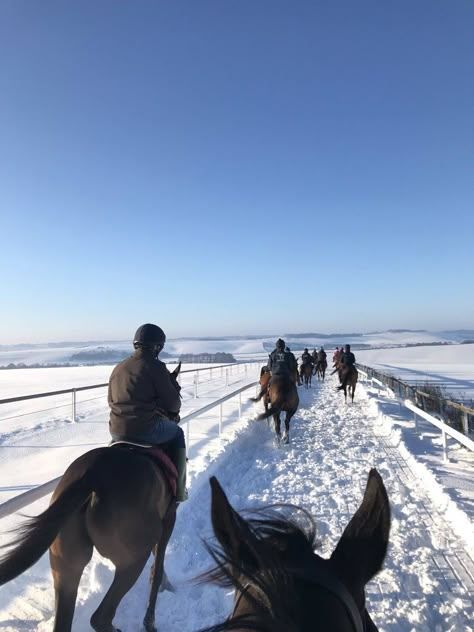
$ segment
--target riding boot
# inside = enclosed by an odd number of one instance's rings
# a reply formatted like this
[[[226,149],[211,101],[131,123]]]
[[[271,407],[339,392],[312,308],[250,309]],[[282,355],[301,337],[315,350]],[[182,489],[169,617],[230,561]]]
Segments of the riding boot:
[[[186,487],[186,471],[187,467],[186,448],[175,448],[173,451],[173,461],[176,467],[178,473],[177,482],[177,489],[176,502],[180,502],[184,501],[188,499],[188,493]]]

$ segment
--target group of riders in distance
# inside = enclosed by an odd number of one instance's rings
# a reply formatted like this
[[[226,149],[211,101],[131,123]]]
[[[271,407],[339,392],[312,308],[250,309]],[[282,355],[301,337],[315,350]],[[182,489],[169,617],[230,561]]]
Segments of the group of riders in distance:
[[[263,366],[260,373],[260,392],[252,401],[258,401],[263,400],[265,412],[258,416],[258,420],[273,417],[277,443],[289,444],[289,436],[290,422],[298,407],[299,401],[297,387],[304,384],[306,388],[311,387],[311,380],[313,375],[317,375],[319,380],[324,380],[327,367],[327,354],[322,346],[310,354],[307,347],[303,351],[299,368],[297,359],[283,340],[279,338],[276,343],[275,348],[269,356],[267,365]],[[334,368],[333,373],[337,372],[340,380],[340,385],[337,390],[342,390],[347,401],[347,388],[353,402],[358,373],[355,364],[355,357],[348,343],[344,347],[336,348],[333,358]],[[281,432],[280,412],[285,412],[285,431]]]
[[[171,373],[158,357],[165,344],[166,337],[161,327],[148,323],[138,328],[133,341],[135,353],[117,365],[111,373],[108,390],[110,445],[93,449],[80,456],[68,467],[53,494],[49,508],[19,528],[16,541],[0,561],[0,585],[10,581],[28,569],[49,549],[55,592],[55,620],[53,632],[70,632],[80,578],[95,549],[114,564],[116,570],[111,586],[89,621],[96,632],[120,632],[112,623],[119,603],[138,578],[153,551],[154,557],[150,579],[150,594],[143,624],[147,632],[156,632],[155,607],[159,588],[163,581],[165,551],[174,526],[178,504],[187,499],[186,482],[186,450],[184,434],[179,425],[181,402],[179,379],[180,364]],[[386,492],[378,472],[371,470],[363,502],[329,560],[324,560],[314,553],[314,533],[312,528],[305,534],[291,522],[273,517],[270,522],[249,523],[232,508],[217,480],[212,477],[212,522],[220,549],[210,549],[218,568],[208,574],[210,579],[230,581],[236,588],[235,608],[227,622],[207,630],[250,629],[244,623],[250,618],[251,628],[276,631],[308,629],[315,616],[323,625],[320,629],[346,632],[365,629],[377,630],[364,606],[364,586],[381,567],[388,541],[390,514]],[[297,384],[310,386],[313,373],[323,380],[328,363],[324,349],[310,353],[305,348],[300,368],[291,350],[279,339],[260,375],[261,390],[254,402],[263,398],[265,410],[258,418],[274,417],[277,440],[288,444],[290,421],[299,405]],[[352,388],[352,399],[357,379],[354,356],[348,345],[334,354],[334,363],[341,382],[339,389]],[[288,610],[282,597],[291,585],[291,603]],[[280,414],[286,412],[284,434],[280,429]],[[279,585],[275,578],[282,578],[283,584]]]

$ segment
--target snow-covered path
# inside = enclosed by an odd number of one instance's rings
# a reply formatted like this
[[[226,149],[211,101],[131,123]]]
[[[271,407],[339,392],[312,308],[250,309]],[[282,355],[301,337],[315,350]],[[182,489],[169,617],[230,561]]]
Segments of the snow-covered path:
[[[386,483],[393,514],[391,542],[384,570],[368,586],[368,608],[381,631],[462,632],[472,631],[474,582],[474,565],[463,544],[434,504],[398,448],[388,440],[363,387],[358,387],[355,404],[345,406],[343,396],[335,391],[335,383],[331,377],[323,384],[315,383],[310,391],[300,388],[300,408],[292,423],[290,447],[278,449],[273,445],[273,434],[265,422],[252,421],[259,404],[240,425],[232,440],[222,444],[220,453],[205,471],[193,477],[190,500],[181,507],[166,559],[167,572],[178,592],[160,594],[157,611],[157,626],[170,632],[191,631],[225,618],[232,607],[232,595],[214,586],[195,585],[187,581],[208,568],[210,561],[201,541],[211,535],[209,515],[210,500],[208,477],[214,473],[218,478],[236,509],[286,501],[303,506],[312,512],[318,523],[323,557],[330,554],[348,521],[360,503],[369,469],[375,465]],[[21,596],[1,602],[0,630],[7,632],[37,629],[43,632],[51,630],[53,594],[47,572],[47,561],[43,558],[37,571],[30,570],[28,586],[22,582]],[[73,630],[87,630],[89,618],[111,580],[111,567],[96,555],[83,576]],[[145,571],[135,586],[122,602],[115,623],[125,632],[139,632],[146,605],[148,576]]]

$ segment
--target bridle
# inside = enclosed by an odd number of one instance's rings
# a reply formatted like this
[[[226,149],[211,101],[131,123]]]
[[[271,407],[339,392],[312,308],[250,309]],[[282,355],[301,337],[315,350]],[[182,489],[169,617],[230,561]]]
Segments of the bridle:
[[[367,612],[365,608],[361,613],[352,595],[343,583],[333,574],[329,573],[327,569],[314,564],[307,568],[296,567],[287,569],[289,573],[304,580],[321,587],[329,592],[341,602],[352,625],[353,632],[366,632]],[[261,593],[267,607],[271,610],[271,606],[267,597],[259,586],[251,581],[248,581],[242,588],[240,593],[235,603],[231,618],[233,617],[242,597],[249,593],[250,589],[253,589],[257,592]]]

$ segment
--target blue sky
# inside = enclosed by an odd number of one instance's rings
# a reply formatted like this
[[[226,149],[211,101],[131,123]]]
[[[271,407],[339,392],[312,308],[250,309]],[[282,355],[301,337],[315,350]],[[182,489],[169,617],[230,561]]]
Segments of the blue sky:
[[[473,326],[474,194],[474,3],[470,0],[403,0],[395,2],[340,0],[288,2],[264,0],[160,2],[86,0],[82,2],[3,0],[0,6],[0,282],[1,286],[0,343],[129,338],[141,322],[157,322],[170,336],[299,331],[363,331],[395,327],[438,329]]]

